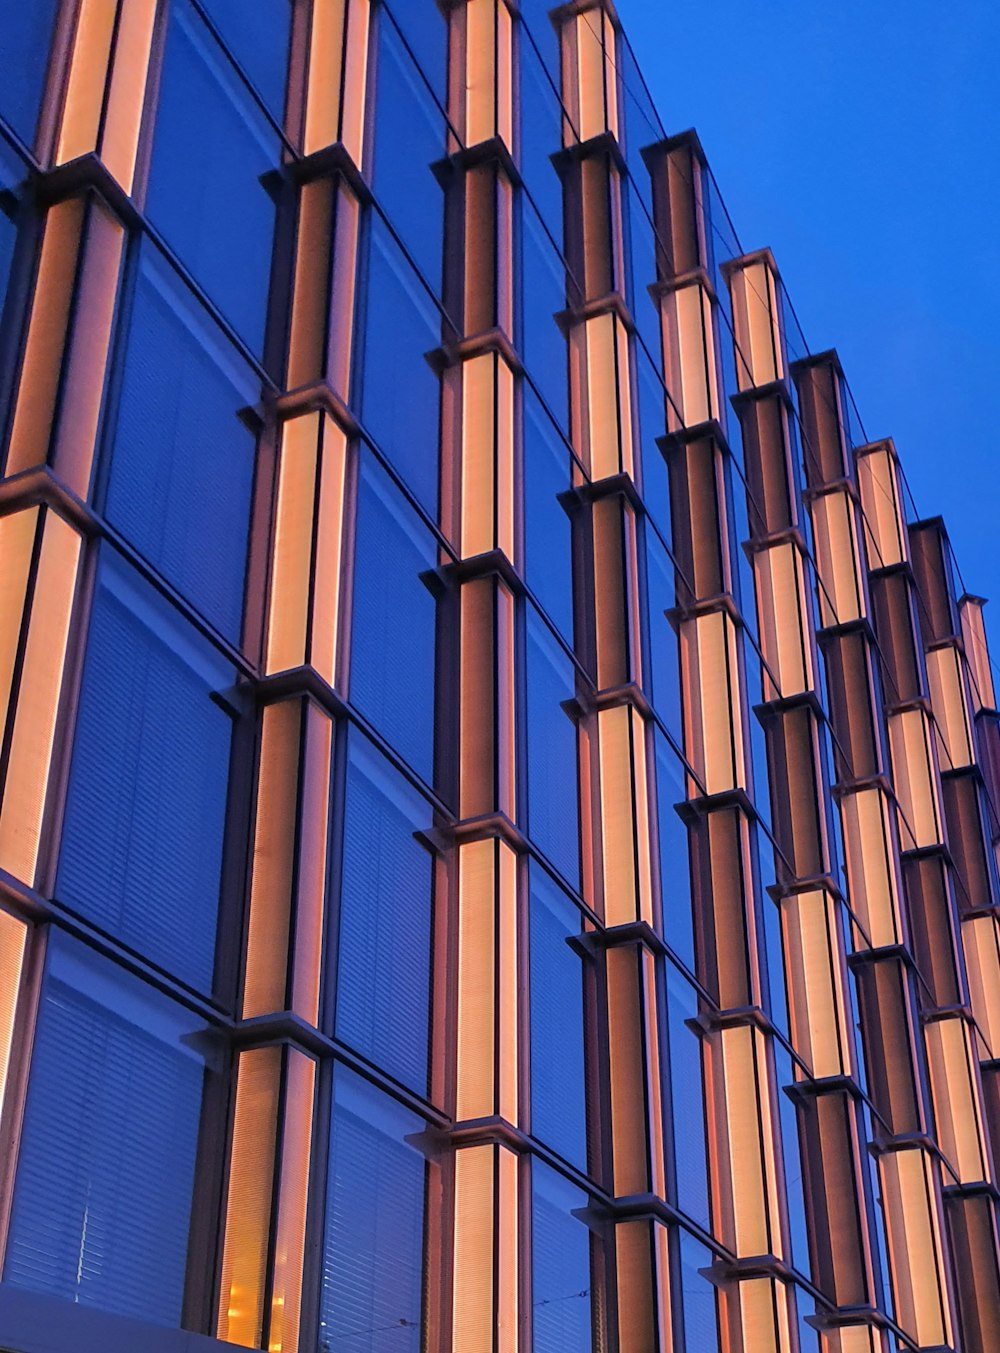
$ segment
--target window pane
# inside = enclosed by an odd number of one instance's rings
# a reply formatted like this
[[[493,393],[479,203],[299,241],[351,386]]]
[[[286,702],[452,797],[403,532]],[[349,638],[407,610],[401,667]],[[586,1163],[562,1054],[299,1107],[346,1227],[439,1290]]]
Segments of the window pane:
[[[415,5],[412,0],[394,0],[383,7],[390,10],[424,75],[428,80],[439,103],[443,106],[447,103],[447,70],[448,42],[447,25],[443,11],[437,4],[421,1]]]
[[[531,867],[530,918],[531,1132],[583,1171],[587,1165],[583,960],[568,941],[580,932],[580,918],[576,906],[560,892],[537,865]]]
[[[188,0],[181,0],[172,7],[161,80],[147,202],[147,215],[249,347],[259,356],[263,343],[275,208],[260,178],[280,164],[281,143]]]
[[[387,1072],[420,1093],[427,1091],[430,997],[430,946],[432,934],[432,859],[413,834],[432,825],[429,807],[362,735],[352,731],[349,747],[340,930],[337,1018],[337,1035]]]
[[[283,120],[293,0],[207,0],[202,0],[205,9],[217,26],[224,41],[277,121]]]
[[[531,206],[525,202],[523,214],[523,267],[521,301],[521,349],[528,374],[540,392],[552,415],[564,430],[568,429],[568,349],[566,340],[554,317],[566,309],[566,275],[562,259]]]
[[[356,533],[356,560],[350,682],[351,700],[428,784],[433,781],[436,601],[419,575],[436,565],[436,542],[372,455],[365,453],[362,458]]]
[[[655,736],[656,752],[656,784],[661,887],[664,939],[693,974],[695,963],[687,829],[676,810],[676,805],[685,800],[684,772],[678,757],[658,730]]]
[[[532,1163],[533,1199],[532,1211],[533,1353],[586,1353],[593,1348],[592,1297],[590,1234],[586,1224],[573,1215],[587,1208],[588,1197],[551,1168],[534,1159]]]
[[[25,175],[24,165],[0,135],[0,317],[2,317],[10,269],[16,238],[15,213],[17,209],[14,194]]]
[[[430,515],[437,515],[440,384],[425,355],[440,345],[440,316],[434,302],[378,217],[371,218],[366,299],[361,403],[363,423]]]
[[[0,6],[0,50],[3,62],[3,78],[0,82],[0,114],[29,147],[33,145],[46,71],[58,0],[30,0],[26,3],[6,3]]]
[[[533,608],[529,608],[527,626],[527,716],[528,824],[532,839],[574,887],[578,886],[580,873],[577,786],[577,727],[561,705],[575,696],[575,670],[571,661],[555,641]]]
[[[114,555],[106,551],[100,570],[88,640],[57,883],[58,898],[128,945],[206,993],[212,986],[231,733],[231,720],[212,695],[233,685],[234,670],[155,592]]]
[[[4,1280],[75,1302],[167,1325],[180,1323],[204,1070],[202,1029],[190,1012],[53,930],[34,1043]]]
[[[260,382],[169,266],[149,246],[142,252],[125,353],[106,504],[107,519],[195,606],[234,644],[240,641],[256,439],[237,412],[259,399]]]
[[[440,293],[442,262],[443,191],[430,166],[445,155],[447,147],[446,122],[391,21],[385,20],[380,26],[375,119],[374,180],[375,196],[412,256],[431,289]],[[421,7],[422,26],[434,23],[433,3]],[[413,8],[411,0],[403,9]]]
[[[335,1072],[320,1322],[319,1353],[419,1353],[421,1346],[425,1164],[422,1155],[407,1141],[423,1131],[423,1122],[357,1076],[338,1066]]]
[[[672,1121],[675,1126],[675,1146],[678,1207],[699,1226],[709,1230],[709,1213],[706,1150],[706,1133],[700,1039],[687,1025],[698,1013],[696,992],[669,959],[667,965],[668,1027]]]
[[[693,1350],[713,1350],[719,1347],[716,1294],[716,1289],[704,1272],[713,1264],[713,1254],[687,1232],[681,1229],[680,1240],[682,1300],[686,1348]]]
[[[530,586],[569,644],[573,639],[572,539],[570,518],[557,496],[571,488],[571,452],[528,385],[524,389],[525,422],[524,441],[526,578]]]

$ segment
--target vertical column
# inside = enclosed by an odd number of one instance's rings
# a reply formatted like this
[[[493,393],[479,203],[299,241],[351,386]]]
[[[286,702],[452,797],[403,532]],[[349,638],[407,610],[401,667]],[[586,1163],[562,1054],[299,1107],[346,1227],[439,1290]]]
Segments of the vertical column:
[[[589,768],[590,802],[583,802],[588,900],[606,923],[594,936],[606,981],[606,1081],[610,1094],[609,1190],[613,1196],[617,1342],[623,1353],[668,1352],[673,1346],[671,1295],[671,1238],[664,1212],[667,1195],[657,967],[661,946],[654,880],[650,769],[651,715],[642,693],[644,656],[639,618],[639,543],[643,510],[638,488],[633,340],[634,327],[627,300],[624,227],[627,170],[619,140],[618,27],[610,6],[599,3],[559,10],[564,101],[580,134],[556,160],[563,184],[565,252],[569,269],[568,308],[563,318],[569,341],[572,439],[588,478],[578,486],[575,522],[579,558],[586,561],[578,650],[595,683],[581,720],[581,757]]]
[[[724,267],[732,301],[739,393],[734,401],[743,435],[756,604],[763,662],[764,705],[761,711],[768,752],[774,830],[779,850],[776,896],[780,909],[792,1045],[808,1072],[797,1071],[796,1102],[803,1161],[812,1279],[836,1309],[825,1316],[824,1338],[830,1347],[882,1348],[874,1313],[880,1303],[865,1162],[866,1142],[848,986],[844,902],[832,873],[829,768],[826,755],[812,603],[807,587],[809,561],[799,516],[799,491],[791,431],[795,411],[786,379],[779,276],[770,250],[736,259]]]
[[[327,868],[336,716],[347,673],[350,583],[347,543],[352,532],[355,425],[348,410],[359,231],[367,192],[362,174],[367,97],[368,0],[314,0],[295,11],[288,131],[300,148],[285,201],[288,312],[283,365],[285,387],[269,411],[276,462],[269,549],[260,570],[257,595],[266,598],[259,615],[250,617],[247,642],[260,640],[259,742],[245,949],[219,1280],[217,1336],[233,1343],[294,1353],[315,1338],[307,1261],[308,1197],[314,1156],[319,1067],[313,1050],[321,1019],[323,956],[328,911]]]
[[[442,377],[441,525],[459,555],[454,578],[458,618],[457,801],[453,878],[457,941],[454,1037],[450,1082],[454,1096],[453,1205],[450,1232],[451,1299],[443,1313],[447,1347],[459,1353],[517,1353],[524,1345],[521,1179],[522,1040],[519,987],[524,980],[520,912],[523,846],[516,824],[518,788],[515,639],[522,547],[516,417],[518,361],[513,347],[513,213],[517,176],[513,156],[513,20],[504,0],[463,0],[449,8],[449,115],[458,135],[438,169],[446,191],[445,302],[454,325],[439,355]]]
[[[912,910],[903,905],[889,796],[894,786],[901,829],[912,821],[901,801],[918,781],[900,775],[901,758],[911,756],[924,728],[920,706],[906,706],[886,729],[881,716],[883,701],[871,618],[881,603],[870,601],[868,563],[877,551],[888,567],[896,567],[904,531],[891,512],[862,513],[862,496],[887,472],[884,465],[873,465],[855,477],[846,432],[844,380],[835,354],[824,354],[795,365],[820,595],[821,642],[827,667],[831,724],[836,746],[836,776],[855,925],[855,968],[870,1092],[878,1114],[879,1171],[897,1321],[922,1346],[950,1345],[953,1340],[952,1288],[943,1233],[940,1168],[932,1135],[926,1050],[920,1030],[919,974],[909,945]],[[902,1199],[915,1210],[912,1227],[902,1220]],[[914,796],[922,812],[926,806],[917,791]]]
[[[677,602],[673,618],[680,645],[685,754],[691,767],[684,815],[688,825],[697,975],[717,1006],[702,1009],[713,1232],[734,1257],[719,1269],[720,1304],[727,1346],[747,1352],[790,1350],[797,1346],[794,1288],[787,1280],[789,1236],[782,1170],[776,1077],[766,977],[751,770],[742,619],[735,598],[735,544],[729,518],[731,455],[725,438],[716,296],[712,288],[711,229],[706,161],[696,138],[690,132],[643,150],[653,180],[658,276],[654,294],[660,307],[668,434],[659,444],[669,472]]]

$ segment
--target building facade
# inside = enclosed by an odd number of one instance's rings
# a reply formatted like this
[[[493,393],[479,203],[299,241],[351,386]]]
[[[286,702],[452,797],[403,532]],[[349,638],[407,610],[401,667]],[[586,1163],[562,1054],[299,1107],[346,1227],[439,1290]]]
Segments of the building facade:
[[[1000,1151],[1000,728],[980,598],[959,594],[944,524],[913,511],[893,442],[866,440],[835,353],[806,347],[771,254],[739,245],[695,133],[666,135],[609,0],[244,0],[0,0],[0,1349],[204,1353],[234,1345],[293,1353],[990,1353],[1000,1348],[996,1204]]]

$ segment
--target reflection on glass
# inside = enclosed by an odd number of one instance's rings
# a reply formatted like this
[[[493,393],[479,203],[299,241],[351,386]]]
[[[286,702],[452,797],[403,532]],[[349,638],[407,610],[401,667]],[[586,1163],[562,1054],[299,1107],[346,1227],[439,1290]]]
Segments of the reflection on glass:
[[[166,1325],[180,1324],[205,1061],[199,1021],[163,995],[53,929],[35,1035],[4,1281],[76,1303]]]
[[[335,1069],[320,1314],[319,1353],[417,1353],[421,1350],[425,1161],[412,1143],[424,1128],[422,1121],[344,1067]]]
[[[569,403],[567,342],[554,317],[566,307],[566,284],[563,260],[530,205],[525,203],[522,221],[522,277],[520,346],[527,371],[555,419],[564,430],[568,428]]]
[[[281,123],[284,112],[293,0],[257,0],[250,6],[243,0],[202,0],[203,6],[217,26],[224,42],[241,65],[275,119]]]
[[[698,1225],[707,1230],[710,1226],[706,1150],[706,1132],[700,1037],[687,1024],[697,1018],[698,1008],[695,990],[672,963],[667,961],[668,1040],[669,1048],[672,1121],[682,1128],[675,1135],[677,1206]]]
[[[352,732],[349,744],[345,817],[337,995],[337,1035],[382,1069],[422,1094],[427,1087],[430,998],[430,947],[432,928],[432,858],[414,838],[414,832],[429,826],[430,812],[426,803],[360,733]]]
[[[0,118],[5,119],[26,145],[33,146],[40,104],[44,87],[48,57],[59,0],[30,0],[30,3],[13,3],[0,6],[0,51],[3,57],[3,79],[0,83]]]
[[[143,955],[207,994],[212,986],[232,725],[217,696],[234,685],[235,671],[168,602],[107,548],[101,560],[91,620],[76,729],[56,891],[58,898]]]
[[[656,787],[659,831],[659,850],[663,927],[663,938],[693,974],[695,970],[693,919],[688,860],[688,830],[676,810],[676,805],[686,800],[685,773],[678,757],[662,734],[656,731]]]
[[[571,454],[567,445],[546,414],[539,400],[530,387],[525,386],[524,453],[525,491],[524,495],[526,580],[569,644],[573,638],[573,586],[571,521],[557,496],[570,488]]]
[[[719,1346],[716,1289],[705,1273],[713,1261],[712,1253],[685,1230],[680,1230],[682,1304],[686,1347],[692,1350],[713,1350]]]

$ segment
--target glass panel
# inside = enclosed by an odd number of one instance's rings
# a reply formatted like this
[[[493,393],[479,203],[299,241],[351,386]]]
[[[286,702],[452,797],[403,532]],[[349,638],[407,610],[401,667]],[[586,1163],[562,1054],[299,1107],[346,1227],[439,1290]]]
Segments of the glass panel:
[[[293,0],[256,0],[250,5],[244,0],[202,0],[205,9],[218,28],[222,38],[236,60],[240,64],[277,121],[283,120]]]
[[[693,925],[688,848],[688,830],[676,810],[675,805],[685,800],[684,772],[679,759],[662,734],[656,733],[656,784],[659,836],[660,872],[663,920],[663,937],[693,974],[695,967]]]
[[[527,726],[528,826],[532,839],[575,888],[580,878],[577,758],[577,730],[574,722],[560,705],[575,697],[575,670],[572,662],[555,641],[535,610],[529,607],[527,622]]]
[[[646,587],[649,611],[649,645],[650,659],[647,686],[651,677],[651,701],[657,714],[679,745],[683,745],[684,734],[682,714],[679,647],[677,635],[666,614],[675,604],[676,596],[674,564],[659,538],[647,522],[645,534],[646,544]]]
[[[424,76],[428,81],[439,103],[444,106],[447,99],[447,71],[448,43],[447,26],[443,11],[434,3],[413,4],[411,0],[392,0],[391,4],[383,4],[383,8],[390,11]]]
[[[45,78],[58,0],[30,0],[30,3],[13,3],[0,5],[0,51],[3,61],[3,78],[0,82],[0,115],[29,147],[33,145]]]
[[[53,930],[34,1042],[4,1281],[78,1303],[169,1326],[180,1323],[207,1043],[200,1023],[187,1010]]]
[[[250,348],[259,356],[263,347],[275,209],[261,178],[281,163],[281,142],[188,1],[179,0],[172,6],[160,86],[146,209],[150,219]]]
[[[669,1048],[672,1122],[680,1128],[675,1134],[675,1145],[678,1208],[705,1230],[710,1228],[706,1152],[706,1133],[700,1038],[686,1023],[698,1017],[697,997],[694,989],[668,959],[667,965],[668,1038]]]
[[[796,1111],[794,1104],[783,1088],[793,1084],[792,1062],[789,1053],[775,1041],[775,1068],[780,1127],[778,1140],[780,1165],[784,1167],[791,1240],[791,1262],[808,1279],[810,1267],[801,1160]]]
[[[433,781],[436,600],[419,575],[436,566],[435,540],[369,452],[362,455],[356,531],[356,552],[350,686],[351,700],[428,784]]]
[[[440,316],[432,298],[404,257],[380,218],[372,216],[367,277],[361,400],[362,416],[368,431],[431,515],[437,516],[440,383],[425,355],[440,344]]]
[[[9,274],[16,238],[15,216],[16,206],[14,194],[25,175],[25,167],[0,135],[0,316],[2,316]]]
[[[588,1228],[578,1215],[588,1207],[588,1197],[554,1170],[534,1158],[532,1162],[532,1209],[533,1353],[586,1353],[593,1348],[592,1297],[590,1238]]]
[[[521,43],[522,64],[521,97],[521,167],[527,191],[537,211],[555,237],[560,237],[563,223],[562,185],[551,157],[563,147],[563,128],[566,121],[559,95],[543,65],[532,40],[528,38]],[[540,22],[549,31],[548,42],[555,38],[546,15]],[[556,66],[558,80],[558,59]]]
[[[88,640],[57,881],[57,897],[121,940],[206,993],[212,986],[232,723],[216,696],[234,683],[234,669],[160,596],[115,555],[106,550],[101,562]]]
[[[713,1264],[713,1254],[686,1231],[680,1230],[680,1243],[682,1299],[686,1350],[712,1350],[719,1347],[716,1289],[703,1272]]]
[[[172,270],[149,244],[142,249],[124,356],[120,397],[111,436],[112,454],[105,510],[108,518],[151,563],[234,644],[240,642],[256,438],[237,413],[260,398],[260,382]]]
[[[443,193],[431,166],[446,154],[447,136],[445,117],[435,102],[390,19],[380,25],[375,125],[374,184],[375,196],[433,290],[440,293],[442,266]],[[425,7],[426,22],[432,19],[433,4]]]
[[[521,351],[528,374],[544,399],[551,414],[564,430],[568,430],[569,397],[568,392],[568,349],[566,340],[554,317],[566,308],[565,268],[561,257],[530,205],[526,203],[523,211],[522,284],[520,326]]]
[[[529,585],[569,644],[573,639],[573,599],[572,532],[570,518],[556,496],[569,490],[571,479],[571,452],[530,387],[524,386],[525,422],[524,426],[525,526],[526,577]]]
[[[339,1066],[335,1069],[320,1319],[319,1353],[419,1353],[421,1346],[425,1161],[410,1142],[423,1131],[424,1123],[356,1075]]]
[[[430,948],[432,936],[432,859],[413,834],[431,825],[429,807],[362,735],[352,731],[349,743],[340,926],[337,1010],[337,1035],[395,1078],[423,1094],[427,1088],[430,1005]]]
[[[578,908],[551,882],[540,867],[532,864],[530,875],[531,1126],[533,1134],[585,1172],[587,1163],[583,961],[568,941],[581,930]]]

